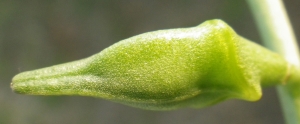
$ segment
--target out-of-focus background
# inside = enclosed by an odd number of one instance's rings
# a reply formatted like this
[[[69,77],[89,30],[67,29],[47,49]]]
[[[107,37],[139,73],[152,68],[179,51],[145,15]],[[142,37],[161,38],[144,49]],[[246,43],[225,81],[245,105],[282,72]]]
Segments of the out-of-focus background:
[[[218,18],[223,20],[233,27],[240,35],[257,42],[261,41],[253,18],[245,1],[241,0],[143,0],[127,0],[117,2],[112,0],[45,0],[41,1],[37,0],[0,0],[0,123],[3,124],[200,124],[280,124],[284,123],[283,117],[277,96],[274,88],[268,88],[264,89],[263,98],[257,102],[248,102],[237,100],[230,100],[214,106],[202,109],[189,109],[189,108],[166,112],[143,110],[126,106],[101,99],[89,97],[71,96],[33,96],[21,95],[13,93],[10,88],[10,84],[12,77],[20,72],[26,71],[75,60],[87,57],[100,51],[118,41],[142,33],[162,29],[196,26],[206,20]],[[298,39],[300,39],[300,17],[299,12],[300,1],[294,0],[284,0],[285,4],[293,26]]]

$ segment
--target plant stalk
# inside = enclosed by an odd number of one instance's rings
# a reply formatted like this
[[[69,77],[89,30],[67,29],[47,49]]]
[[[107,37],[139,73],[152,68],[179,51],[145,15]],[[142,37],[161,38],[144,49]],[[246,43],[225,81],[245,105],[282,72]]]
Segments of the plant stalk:
[[[284,6],[282,0],[247,0],[248,3],[251,9],[263,40],[264,45],[271,50],[280,54],[290,63],[298,69],[295,70],[299,70],[299,62],[300,62],[297,42],[295,37],[291,26]],[[286,123],[289,124],[300,124],[300,96],[299,92],[300,88],[300,82],[289,81],[284,85],[278,86],[277,89],[282,106],[283,111]],[[298,75],[292,77],[299,77],[299,73]]]

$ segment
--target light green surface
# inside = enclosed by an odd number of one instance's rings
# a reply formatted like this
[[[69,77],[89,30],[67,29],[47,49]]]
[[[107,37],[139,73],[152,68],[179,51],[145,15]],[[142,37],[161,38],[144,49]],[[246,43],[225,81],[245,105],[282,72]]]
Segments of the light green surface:
[[[258,26],[264,43],[266,47],[278,53],[286,59],[290,63],[291,63],[299,68],[300,64],[299,52],[297,42],[295,37],[286,11],[282,0],[248,0],[249,4]],[[286,85],[281,85],[277,87],[278,92],[282,106],[285,119],[287,124],[300,124],[300,86],[299,77],[300,79],[299,73],[300,74],[299,70],[295,70],[291,69],[292,73],[290,81],[286,81]]]
[[[99,53],[86,59],[33,71],[25,72],[19,74],[13,78],[12,87],[18,93],[38,95],[77,95],[99,97],[126,104],[132,106],[146,109],[163,110],[175,109],[183,107],[194,107],[199,108],[209,106],[227,99],[234,98],[250,101],[255,101],[261,98],[262,93],[261,86],[267,86],[281,84],[287,79],[289,64],[280,56],[237,35],[227,24],[220,20],[209,20],[198,26],[190,28],[173,29],[156,31],[142,34],[123,40],[111,46]]]

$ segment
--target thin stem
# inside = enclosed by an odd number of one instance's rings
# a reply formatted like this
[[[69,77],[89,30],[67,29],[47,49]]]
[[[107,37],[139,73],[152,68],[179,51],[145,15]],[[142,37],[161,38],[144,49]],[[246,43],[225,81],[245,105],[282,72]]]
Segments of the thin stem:
[[[283,56],[290,63],[298,69],[300,62],[298,49],[296,40],[293,32],[287,15],[282,0],[248,0],[248,5],[249,4],[251,9],[254,16],[265,45],[267,47],[271,50],[277,52]],[[287,124],[300,124],[300,95],[295,95],[295,90],[300,90],[300,85],[295,85],[295,82],[287,82],[287,85],[277,87],[283,110]]]

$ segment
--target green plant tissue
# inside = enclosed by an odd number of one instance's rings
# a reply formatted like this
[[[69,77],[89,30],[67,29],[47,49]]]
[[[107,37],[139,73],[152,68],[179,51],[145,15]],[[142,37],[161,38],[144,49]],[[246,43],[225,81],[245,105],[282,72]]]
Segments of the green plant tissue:
[[[40,95],[76,95],[98,97],[140,108],[155,110],[170,110],[185,107],[189,107],[200,108],[212,105],[228,99],[235,98],[250,101],[255,101],[261,98],[262,93],[261,86],[269,86],[283,83],[287,76],[289,65],[282,57],[236,34],[234,30],[221,20],[209,20],[196,27],[162,30],[142,34],[121,41],[88,58],[68,63],[21,73],[15,76],[12,81],[11,87],[15,92],[23,94]]]

